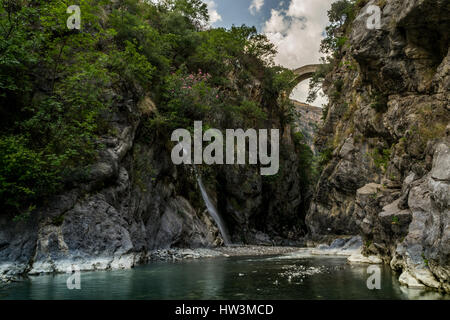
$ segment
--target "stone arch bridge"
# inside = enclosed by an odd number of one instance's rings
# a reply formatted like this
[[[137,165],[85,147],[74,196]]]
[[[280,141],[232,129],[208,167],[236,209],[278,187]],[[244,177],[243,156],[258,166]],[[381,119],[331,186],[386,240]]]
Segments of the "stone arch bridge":
[[[297,75],[296,79],[294,80],[294,84],[295,86],[307,79],[311,78],[321,65],[319,64],[309,64],[311,65],[306,65],[294,70],[293,71],[295,75]]]
[[[283,93],[284,96],[289,96],[296,86],[300,84],[302,82],[310,78],[311,78],[321,65],[319,64],[309,64],[311,65],[306,65],[296,69],[292,70],[293,72],[296,76],[294,80],[292,82],[288,91]]]

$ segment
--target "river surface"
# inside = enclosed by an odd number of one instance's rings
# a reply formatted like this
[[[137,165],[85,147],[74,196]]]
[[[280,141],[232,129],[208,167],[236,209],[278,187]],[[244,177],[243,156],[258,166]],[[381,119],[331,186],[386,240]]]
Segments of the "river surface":
[[[225,257],[168,263],[153,263],[128,270],[89,272],[80,273],[81,290],[69,290],[66,283],[70,274],[47,275],[31,277],[27,280],[0,288],[0,299],[133,299],[137,300],[152,299],[282,299],[439,299],[449,299],[450,297],[431,292],[408,289],[399,286],[398,280],[388,267],[381,266],[381,290],[368,290],[367,279],[371,276],[367,272],[368,265],[347,265],[345,258],[335,257],[298,257],[288,256],[256,257]]]

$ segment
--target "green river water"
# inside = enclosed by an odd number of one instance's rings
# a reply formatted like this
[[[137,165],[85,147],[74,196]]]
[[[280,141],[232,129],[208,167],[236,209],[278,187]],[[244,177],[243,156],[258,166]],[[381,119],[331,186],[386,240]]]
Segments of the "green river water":
[[[315,257],[299,258],[282,256],[266,257],[237,257],[205,259],[172,263],[153,263],[128,270],[85,272],[81,273],[81,290],[69,290],[66,284],[69,274],[46,275],[31,277],[25,281],[11,284],[0,288],[0,299],[118,299],[122,300],[133,299],[143,300],[152,299],[267,299],[409,299],[449,299],[450,297],[433,292],[408,289],[400,286],[396,277],[388,267],[381,266],[381,289],[369,290],[366,283],[369,276],[366,265],[348,265],[345,258],[333,257]]]

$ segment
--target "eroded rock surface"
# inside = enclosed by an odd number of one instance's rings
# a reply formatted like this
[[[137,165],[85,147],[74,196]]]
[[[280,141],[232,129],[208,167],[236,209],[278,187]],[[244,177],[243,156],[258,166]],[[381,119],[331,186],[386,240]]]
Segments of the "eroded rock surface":
[[[420,0],[410,1],[388,0],[383,2],[367,1],[353,22],[347,36],[349,41],[343,47],[340,61],[326,79],[324,88],[330,98],[326,119],[316,138],[317,150],[331,155],[320,178],[306,221],[313,238],[336,235],[363,235],[363,256],[378,256],[402,275],[401,282],[410,286],[425,286],[448,291],[450,266],[449,247],[450,190],[449,186],[450,164],[450,59],[448,31],[450,27],[450,2],[440,0]],[[381,30],[366,29],[366,10],[368,5],[380,5],[382,12]]]

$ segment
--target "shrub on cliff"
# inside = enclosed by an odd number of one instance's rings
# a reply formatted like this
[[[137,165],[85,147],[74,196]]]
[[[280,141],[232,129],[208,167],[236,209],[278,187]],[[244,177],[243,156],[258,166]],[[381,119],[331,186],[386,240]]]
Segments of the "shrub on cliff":
[[[136,0],[117,1],[105,0],[78,0],[82,15],[81,30],[68,30],[67,25],[67,4],[61,1],[36,0],[4,1],[0,7],[0,137],[2,167],[0,171],[0,211],[19,215],[54,193],[60,192],[74,177],[74,172],[82,172],[96,160],[100,147],[98,138],[111,133],[110,123],[118,109],[130,103],[136,103],[144,96],[150,96],[159,109],[142,117],[143,131],[150,136],[164,136],[171,128],[191,126],[194,120],[204,120],[205,125],[230,126],[258,126],[279,118],[289,123],[289,106],[286,102],[287,96],[280,100],[280,93],[288,87],[292,76],[287,70],[273,66],[274,46],[252,26],[233,27],[229,30],[208,28],[208,14],[206,5],[200,0],[167,0],[157,4]]]
[[[325,38],[321,41],[320,52],[324,54],[324,56],[321,61],[322,65],[315,73],[310,81],[309,94],[307,101],[311,102],[315,100],[325,78],[333,69],[334,65],[342,58],[342,50],[347,43],[348,39],[348,34],[352,22],[355,18],[359,10],[366,4],[367,0],[339,0],[332,3],[331,7],[327,12],[329,23],[325,31]]]

